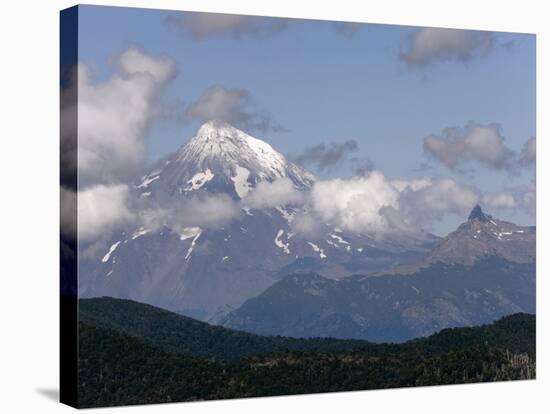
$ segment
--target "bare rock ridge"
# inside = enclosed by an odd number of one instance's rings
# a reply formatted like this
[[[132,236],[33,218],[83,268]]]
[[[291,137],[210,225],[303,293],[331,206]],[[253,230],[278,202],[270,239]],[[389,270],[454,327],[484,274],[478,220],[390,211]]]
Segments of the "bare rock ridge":
[[[490,256],[499,257],[514,263],[530,263],[534,261],[536,250],[536,228],[531,226],[521,226],[495,218],[484,212],[480,206],[476,205],[471,211],[466,222],[462,223],[456,230],[440,240],[424,258],[415,263],[397,266],[393,268],[379,273],[410,274],[437,263],[473,265],[477,261]]]
[[[517,225],[512,223],[497,219],[483,212],[479,205],[474,207],[469,216],[468,221],[460,225],[457,230],[451,233],[437,244],[426,260],[430,263],[441,262],[450,264],[457,263],[471,265],[481,258],[489,256],[496,256],[512,262],[523,263],[528,263],[534,260],[536,247],[536,231],[534,227]]]
[[[491,218],[492,220],[492,216],[487,215],[484,213],[479,205],[476,205],[472,210],[468,218],[468,221],[477,220],[481,221],[482,222],[488,222]]]

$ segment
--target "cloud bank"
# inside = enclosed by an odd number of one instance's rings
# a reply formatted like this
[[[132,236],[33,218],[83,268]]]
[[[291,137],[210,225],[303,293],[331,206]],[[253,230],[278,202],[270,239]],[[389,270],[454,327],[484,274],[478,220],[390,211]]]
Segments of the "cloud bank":
[[[393,233],[413,232],[423,228],[428,228],[448,214],[464,217],[479,200],[479,195],[473,190],[462,186],[450,179],[435,180],[428,178],[421,178],[408,181],[404,180],[390,180],[380,171],[376,170],[363,177],[355,177],[348,180],[336,179],[316,182],[309,197],[310,209],[308,218],[301,217],[297,221],[297,230],[310,230],[318,223],[327,223],[350,232],[366,233],[379,237]]]
[[[406,50],[400,54],[400,59],[408,65],[412,67],[423,67],[437,62],[450,61],[459,61],[463,62],[483,57],[490,53],[494,48],[494,41],[492,32],[439,28],[433,28],[427,27],[418,29],[412,33]]]
[[[357,176],[347,179],[338,178],[316,181],[309,190],[297,190],[289,178],[281,178],[272,182],[262,181],[241,200],[237,201],[225,195],[200,196],[175,203],[171,198],[163,207],[141,207],[138,224],[150,229],[166,226],[180,233],[185,227],[219,228],[234,220],[244,217],[243,210],[258,210],[289,206],[298,207],[290,224],[294,232],[314,235],[328,226],[340,228],[350,233],[365,234],[378,238],[391,237],[415,237],[422,231],[430,231],[440,222],[450,216],[464,220],[475,205],[480,204],[489,211],[515,213],[518,209],[529,214],[535,214],[535,184],[493,193],[483,193],[477,189],[448,178],[421,177],[407,180],[389,179],[381,170],[373,170],[362,176]]]
[[[182,201],[175,205],[171,202],[164,208],[144,209],[140,216],[141,224],[147,228],[157,228],[162,225],[178,231],[186,227],[218,228],[233,220],[243,218],[243,209],[257,210],[288,206],[298,206],[301,212],[296,214],[292,223],[293,230],[302,233],[315,233],[327,225],[340,228],[352,233],[366,233],[376,237],[413,235],[420,230],[430,229],[435,223],[449,215],[464,218],[474,206],[483,199],[477,190],[462,185],[450,179],[434,179],[423,177],[410,180],[391,180],[378,170],[374,170],[364,176],[347,179],[318,180],[310,190],[297,190],[289,179],[281,178],[271,182],[261,182],[238,202],[224,195],[194,198]]]
[[[233,220],[240,219],[244,214],[243,209],[266,209],[285,206],[291,204],[299,204],[306,201],[306,193],[297,190],[289,178],[281,178],[271,182],[265,181],[261,182],[241,200],[237,201],[225,194],[197,195],[189,198],[179,199],[168,198],[164,200],[158,200],[151,202],[147,199],[138,199],[132,207],[135,212],[134,219],[131,224],[134,227],[142,227],[152,230],[162,227],[166,227],[180,234],[186,227],[197,227],[214,229],[222,227]]]

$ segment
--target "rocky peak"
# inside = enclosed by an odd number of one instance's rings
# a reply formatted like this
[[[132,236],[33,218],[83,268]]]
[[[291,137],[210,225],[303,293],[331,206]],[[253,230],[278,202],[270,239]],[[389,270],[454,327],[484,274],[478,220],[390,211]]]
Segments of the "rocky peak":
[[[479,205],[476,205],[472,210],[468,218],[468,221],[472,221],[477,220],[483,222],[488,222],[492,218],[491,216],[484,213]]]

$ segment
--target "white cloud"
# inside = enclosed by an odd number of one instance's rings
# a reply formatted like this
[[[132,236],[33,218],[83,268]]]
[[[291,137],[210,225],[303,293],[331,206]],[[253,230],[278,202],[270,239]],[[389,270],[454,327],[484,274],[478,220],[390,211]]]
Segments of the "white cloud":
[[[257,184],[256,188],[252,191],[242,200],[242,205],[255,209],[269,208],[302,202],[304,199],[304,193],[296,189],[290,179],[286,178],[281,178],[271,182],[263,181]]]
[[[411,180],[388,180],[381,171],[372,171],[367,176],[348,179],[334,179],[315,183],[308,197],[309,211],[305,214],[297,216],[293,223],[294,230],[312,233],[321,224],[327,224],[338,227],[350,232],[365,233],[381,237],[389,233],[409,232],[429,228],[447,215],[466,217],[471,208],[479,201],[479,195],[475,190],[464,187],[450,179],[441,179],[419,178]]]
[[[421,177],[419,178],[415,178],[411,180],[405,180],[395,179],[390,182],[400,193],[406,190],[413,191],[417,191],[432,185],[432,179],[425,177]]]
[[[530,215],[535,216],[536,212],[536,185],[534,181],[529,184],[530,185],[523,189],[519,191],[517,196],[519,199],[521,208]]]
[[[96,82],[90,68],[81,64],[76,67],[77,85],[73,82],[64,92],[63,106],[61,110],[62,135],[62,172],[64,176],[78,172],[79,192],[75,193],[65,188],[61,189],[62,225],[63,231],[74,235],[76,231],[71,215],[78,203],[78,238],[89,243],[95,238],[107,238],[110,232],[132,220],[134,216],[129,207],[129,190],[125,182],[131,178],[143,161],[143,140],[154,116],[158,111],[158,99],[166,83],[175,76],[176,66],[172,59],[150,57],[137,48],[130,48],[119,55],[116,60],[118,71],[105,81]],[[76,130],[78,134],[78,150],[73,144],[77,142],[71,134]],[[78,100],[68,99],[77,95]],[[76,86],[79,93],[73,93]],[[72,124],[78,118],[78,125]]]
[[[184,203],[180,206],[176,208],[176,214],[174,226],[183,225],[184,227],[191,226],[214,228],[221,226],[231,220],[241,216],[242,212],[237,203],[230,197],[224,194],[219,195],[215,195],[199,198],[194,198]]]
[[[159,95],[166,84],[175,74],[175,62],[167,58],[154,58],[135,48],[131,48],[118,56],[118,72],[105,82],[95,82],[90,69],[84,65],[79,65],[78,76],[78,164],[80,185],[85,186],[100,183],[114,183],[123,181],[133,173],[143,159],[143,143],[146,132],[155,113]],[[74,106],[70,105],[62,110],[62,119],[65,111],[68,117]]]
[[[277,34],[287,28],[290,20],[281,18],[271,18],[256,16],[237,15],[216,13],[190,12],[182,12],[184,13],[174,14],[169,17],[168,21],[179,28],[188,32],[192,35],[195,40],[204,40],[210,37],[218,36],[226,34],[231,34],[236,37],[247,36],[257,38],[262,38]]]
[[[130,210],[127,204],[129,195],[129,190],[127,186],[122,184],[107,186],[99,184],[78,192],[78,236],[79,240],[89,240],[110,234],[111,231],[118,229],[123,225],[133,220],[135,216]]]
[[[294,216],[291,224],[293,231],[296,231],[298,233],[310,235],[315,235],[320,229],[320,224],[319,219],[309,212],[303,212]]]
[[[533,216],[535,215],[536,207],[536,186],[534,180],[528,184],[510,188],[500,192],[488,193],[484,194],[482,198],[483,205],[489,210],[493,209],[502,212],[508,211],[510,213],[514,214],[518,211],[522,211],[527,214]]]
[[[243,214],[242,207],[261,209],[271,208],[304,201],[304,194],[294,188],[292,183],[289,179],[284,178],[271,182],[261,182],[239,203],[226,194],[204,195],[181,200],[168,199],[151,205],[148,200],[139,200],[140,205],[136,207],[138,224],[148,229],[155,229],[165,225],[178,233],[187,227],[220,228],[232,220],[241,218]]]
[[[137,220],[139,225],[150,230],[165,226],[177,232],[181,232],[185,227],[218,228],[224,225],[231,220],[239,218],[242,214],[240,206],[230,197],[224,194],[218,195],[210,195],[181,200],[177,201],[173,199],[167,200],[168,202],[157,205],[142,205],[137,208],[138,214]]]
[[[382,233],[388,230],[389,224],[384,216],[379,214],[382,207],[391,207],[398,208],[399,202],[399,192],[384,176],[380,171],[374,171],[364,177],[354,178],[349,180],[335,179],[315,183],[310,195],[311,213],[325,223],[331,223],[348,231],[359,232]]]
[[[513,194],[508,193],[504,192],[500,192],[496,193],[488,193],[483,196],[483,205],[490,209],[512,209],[517,207],[518,203],[515,198]]]
[[[493,34],[489,32],[466,30],[427,27],[418,29],[412,33],[408,49],[400,55],[401,60],[411,66],[425,66],[432,63],[440,61],[466,61],[485,56],[494,49],[494,44]]]
[[[531,136],[525,143],[520,154],[520,164],[524,166],[528,166],[534,164],[536,160],[536,138]]]
[[[269,116],[254,109],[254,103],[249,92],[243,89],[235,88],[230,89],[220,85],[214,85],[207,89],[197,100],[188,107],[185,113],[185,118],[187,121],[198,120],[202,123],[212,120],[226,122],[238,127],[249,130],[255,129],[260,131],[279,130],[283,128],[273,124]]]
[[[242,108],[250,98],[248,93],[241,89],[236,88],[232,89],[228,89],[220,85],[216,85],[211,87],[194,103],[187,109],[187,118],[197,118],[203,121],[214,119],[226,122],[233,123],[242,117]]]
[[[424,150],[433,157],[451,169],[456,169],[461,163],[470,162],[477,162],[487,167],[499,170],[506,170],[510,172],[514,171],[515,167],[514,152],[505,145],[503,137],[497,124],[490,124],[486,126],[481,125],[474,122],[470,122],[463,128],[452,127],[444,129],[441,135],[431,135],[424,138]]]
[[[175,76],[176,70],[175,62],[170,58],[157,58],[145,54],[140,49],[134,48],[129,48],[118,56],[118,64],[121,71],[125,76],[130,77],[140,74],[153,77],[157,84],[162,84]]]
[[[468,213],[479,201],[479,196],[477,192],[461,185],[450,179],[441,179],[435,180],[429,179],[425,179],[424,184],[420,186],[413,183],[402,190],[400,200],[400,212],[405,223],[409,226],[428,226],[441,219],[448,214],[460,217],[466,217]]]

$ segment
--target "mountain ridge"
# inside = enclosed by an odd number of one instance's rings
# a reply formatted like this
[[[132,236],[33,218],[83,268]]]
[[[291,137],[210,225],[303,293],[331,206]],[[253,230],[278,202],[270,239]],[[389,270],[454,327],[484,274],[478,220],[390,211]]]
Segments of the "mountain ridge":
[[[228,314],[220,323],[229,328],[265,335],[281,335],[295,337],[329,337],[362,339],[374,342],[402,342],[416,337],[428,335],[438,330],[451,327],[472,326],[491,322],[503,316],[519,312],[535,313],[535,263],[511,263],[499,257],[488,257],[477,262],[473,266],[439,263],[410,274],[391,274],[380,276],[351,276],[337,281],[324,278],[315,274],[300,274],[290,275],[271,286],[259,295],[246,301],[243,305]]]
[[[114,235],[98,257],[85,259],[79,263],[79,295],[83,297],[108,296],[133,299],[208,320],[239,306],[247,299],[256,296],[290,271],[314,269],[325,276],[337,279],[363,269],[373,272],[393,267],[398,264],[414,262],[429,251],[438,238],[426,234],[416,240],[378,239],[365,234],[349,233],[328,225],[322,226],[318,234],[310,236],[294,232],[292,223],[296,215],[303,213],[303,205],[293,203],[263,208],[249,208],[241,202],[261,183],[270,183],[282,178],[288,179],[296,191],[307,191],[314,181],[314,176],[287,160],[269,145],[227,124],[208,122],[200,128],[193,138],[173,154],[163,159],[137,181],[134,188],[138,199],[147,205],[178,212],[179,203],[204,200],[210,197],[223,204],[232,199],[241,212],[239,216],[217,225],[150,226],[146,224]],[[216,214],[216,209],[211,207],[210,214]],[[196,214],[200,219],[201,209]]]
[[[501,257],[509,261],[517,263],[529,263],[535,260],[536,250],[536,226],[522,226],[498,219],[485,213],[480,206],[476,205],[469,214],[467,221],[459,225],[457,229],[438,241],[427,255],[416,263],[400,266],[378,273],[411,274],[436,263],[473,265],[476,261],[484,257],[491,256]]]

